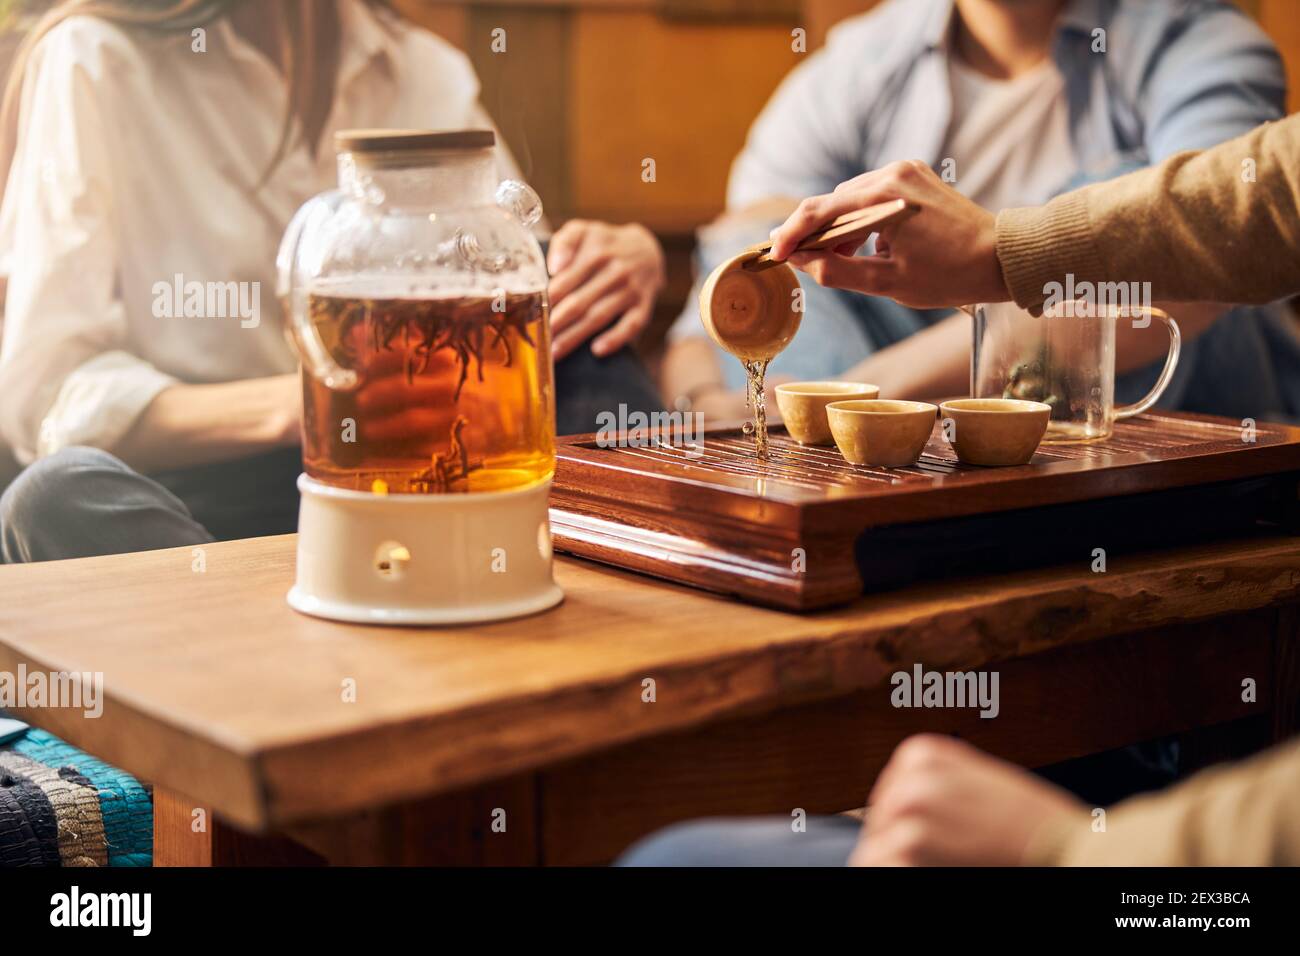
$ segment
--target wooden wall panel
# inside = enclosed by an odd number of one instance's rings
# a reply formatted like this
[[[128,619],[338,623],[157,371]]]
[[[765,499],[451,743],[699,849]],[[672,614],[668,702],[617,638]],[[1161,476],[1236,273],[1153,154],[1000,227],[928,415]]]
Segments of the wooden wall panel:
[[[524,177],[540,194],[550,220],[559,222],[570,215],[565,134],[569,101],[567,59],[570,12],[565,3],[445,3],[426,0],[394,0],[395,7],[414,21],[450,41],[468,53],[481,83],[481,100],[520,165]],[[494,29],[504,29],[505,51],[493,50]]]
[[[466,49],[469,14],[469,5],[464,2],[446,3],[427,0],[392,0],[392,4],[399,12],[462,49]]]
[[[650,14],[582,10],[574,13],[571,49],[569,150],[574,207],[578,214],[620,221],[638,219],[660,230],[687,230],[722,210],[729,164],[742,145],[748,127],[778,83],[800,56],[791,50],[791,24],[729,24],[664,21]],[[642,182],[642,160],[655,159],[656,182]]]
[[[570,180],[571,159],[565,132],[572,101],[568,65],[572,13],[562,6],[500,6],[481,4],[472,7],[467,32],[467,48],[482,85],[481,101],[497,125],[520,166],[524,179],[539,193],[550,221],[558,223],[571,215]],[[493,40],[496,30],[504,30],[505,52],[494,52]]]
[[[720,19],[732,22],[744,20],[771,20],[783,22],[795,19],[800,12],[801,0],[658,0],[654,11],[669,19]]]

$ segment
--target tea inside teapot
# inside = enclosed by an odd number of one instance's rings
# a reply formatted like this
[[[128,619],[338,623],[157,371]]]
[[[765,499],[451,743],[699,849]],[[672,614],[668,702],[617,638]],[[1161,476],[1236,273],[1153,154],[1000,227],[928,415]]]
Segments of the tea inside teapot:
[[[437,493],[507,489],[547,479],[553,471],[552,401],[545,293],[456,294],[442,289],[437,296],[423,297],[312,292],[308,300],[309,318],[336,363],[358,373],[355,389],[333,390],[313,376],[304,376],[304,465],[308,475],[333,484],[380,493]]]

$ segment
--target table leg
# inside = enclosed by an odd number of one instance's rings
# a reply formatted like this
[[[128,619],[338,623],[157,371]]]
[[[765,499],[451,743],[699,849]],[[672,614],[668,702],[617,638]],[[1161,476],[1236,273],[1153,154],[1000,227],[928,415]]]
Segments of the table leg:
[[[320,856],[294,841],[278,835],[261,836],[244,832],[223,822],[199,802],[164,788],[154,787],[154,865],[184,867],[242,866],[306,866],[321,865],[325,862]]]
[[[369,810],[340,819],[294,826],[287,833],[335,865],[369,866],[375,865],[496,866],[538,865],[541,861],[536,776],[524,774],[466,790]]]
[[[157,866],[475,865],[504,866],[540,863],[535,776],[522,775],[472,789],[370,810],[331,820],[297,825],[283,833],[261,835],[247,833],[220,820],[196,802],[160,787],[154,791],[154,861]]]

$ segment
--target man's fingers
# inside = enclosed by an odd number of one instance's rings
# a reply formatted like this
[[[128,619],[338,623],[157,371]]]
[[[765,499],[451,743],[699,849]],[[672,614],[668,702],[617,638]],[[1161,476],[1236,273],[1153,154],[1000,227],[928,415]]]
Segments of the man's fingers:
[[[619,321],[611,328],[597,337],[592,344],[592,351],[598,358],[612,354],[634,342],[649,321],[654,301],[647,297],[629,309]]]
[[[972,749],[953,738],[938,734],[920,733],[907,738],[897,746],[879,775],[868,796],[868,804],[874,807],[884,807],[884,813],[877,816],[882,821],[888,819],[899,793],[911,785],[921,776],[932,776],[937,772],[948,767],[952,761],[960,759]]]
[[[933,171],[919,159],[893,163],[840,184],[832,193],[804,199],[787,221],[771,233],[773,246],[771,254],[774,259],[783,260],[790,256],[800,240],[819,227],[846,213],[859,211],[882,202],[900,198],[914,198],[918,191],[925,191],[927,178],[933,178]]]
[[[860,193],[856,191],[836,192],[804,199],[787,220],[770,234],[773,244],[771,256],[778,261],[788,258],[801,240],[814,231],[842,215],[862,208],[872,203],[860,201]]]
[[[562,272],[573,260],[589,232],[586,221],[572,219],[553,235],[548,247],[547,264],[550,275],[555,276]]]
[[[910,222],[912,217],[907,217],[902,220],[898,220],[887,223],[883,226],[877,236],[876,244],[877,252],[881,252],[882,246],[887,251],[891,246],[897,243],[899,238],[905,236],[907,230],[914,230],[918,227]]]
[[[556,307],[555,298],[551,298],[551,332],[558,332],[579,319],[600,299],[605,297],[620,286],[627,284],[627,273],[622,264],[607,260],[599,271],[591,271],[583,278],[580,286],[567,292]],[[573,270],[582,267],[582,259],[573,264]]]
[[[605,296],[593,304],[577,320],[572,322],[554,337],[552,349],[554,357],[558,360],[566,356],[596,332],[608,325],[612,320],[636,301],[636,292],[628,287],[622,287]]]
[[[843,205],[843,198],[830,194],[805,198],[782,225],[771,233],[772,243],[771,257],[778,261],[784,260],[790,255],[801,240],[814,230],[835,218],[839,214],[833,210]]]
[[[867,797],[867,806],[873,810],[883,803],[888,806],[890,792],[897,781],[900,772],[897,761],[891,756],[871,787]],[[873,820],[879,824],[883,824],[888,815],[876,814],[869,814],[869,823]]]
[[[824,287],[853,290],[869,294],[888,295],[897,275],[898,265],[895,260],[874,256],[844,256],[834,252],[815,252],[795,253],[789,260],[794,267],[806,273]]]
[[[553,309],[560,304],[569,296],[589,282],[603,269],[610,265],[611,258],[607,251],[584,247],[563,271],[553,277],[548,287],[548,297]]]
[[[870,815],[860,841],[853,853],[852,859],[855,866],[916,866],[926,864],[928,855],[926,850],[927,836],[923,825],[917,821],[908,820],[896,821],[883,827],[873,826]]]

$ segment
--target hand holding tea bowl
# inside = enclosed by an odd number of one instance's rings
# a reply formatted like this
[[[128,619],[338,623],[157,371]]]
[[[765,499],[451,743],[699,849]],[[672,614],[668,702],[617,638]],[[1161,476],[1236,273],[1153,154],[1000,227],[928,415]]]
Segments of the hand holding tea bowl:
[[[962,463],[986,466],[1009,466],[1026,464],[1032,458],[1043,438],[1051,415],[1051,406],[1037,401],[990,398],[967,398],[944,402],[939,406],[943,419],[953,421],[950,441]]]
[[[777,404],[788,434],[802,445],[833,445],[827,410],[831,403],[852,400],[865,400],[878,398],[880,387],[869,384],[838,381],[782,383],[775,390]]]
[[[827,419],[836,444],[844,458],[852,464],[891,467],[905,467],[917,461],[931,435],[938,409],[934,404],[912,401],[871,399],[833,402],[826,407]]]

